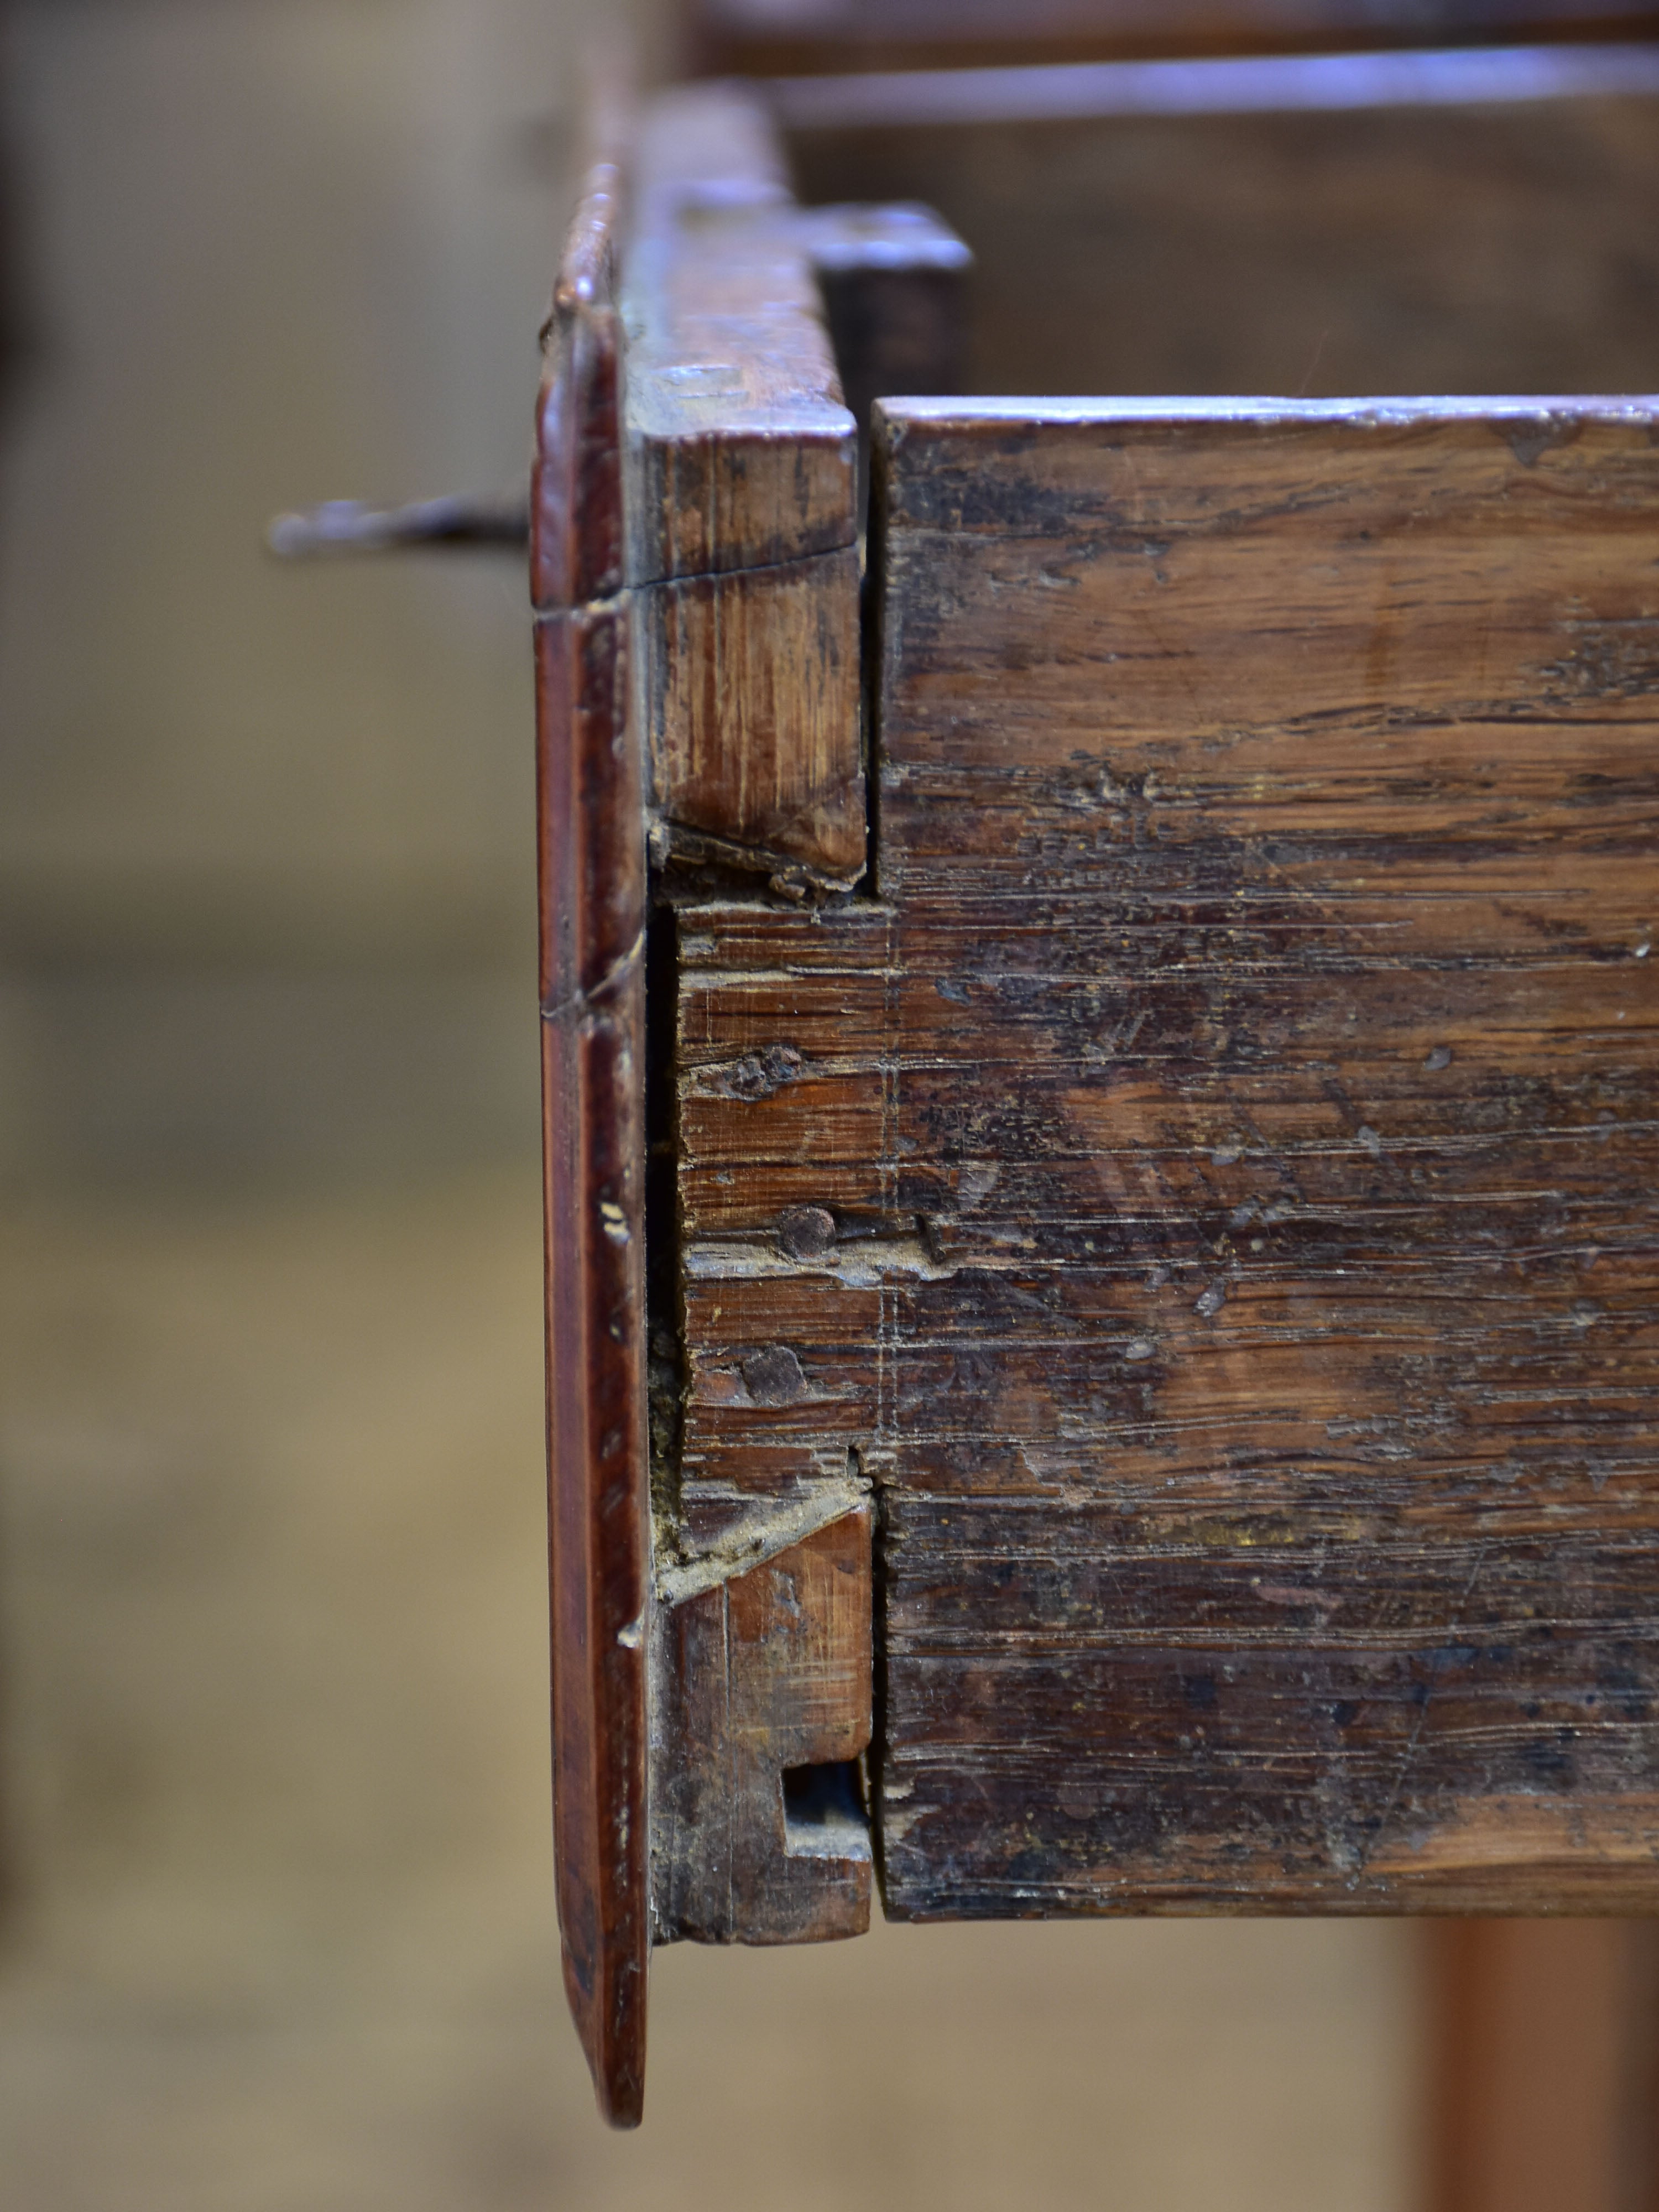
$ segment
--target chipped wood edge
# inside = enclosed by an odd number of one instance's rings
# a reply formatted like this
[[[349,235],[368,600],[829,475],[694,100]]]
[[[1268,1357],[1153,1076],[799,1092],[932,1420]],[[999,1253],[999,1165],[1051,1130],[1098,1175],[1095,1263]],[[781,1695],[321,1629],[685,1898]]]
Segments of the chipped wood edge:
[[[872,1493],[869,1483],[842,1480],[816,1485],[809,1495],[781,1506],[758,1500],[733,1522],[715,1546],[686,1560],[659,1554],[653,1570],[653,1586],[657,1604],[669,1609],[733,1579],[772,1559],[849,1514],[867,1509]]]
[[[848,1779],[872,1741],[873,1711],[873,1498],[865,1486],[846,1483],[794,1508],[759,1508],[703,1559],[658,1568],[653,1618],[653,1894],[655,1940],[770,1945],[840,1940],[867,1932],[874,1893],[873,1850],[867,1818]],[[828,1787],[792,1806],[791,1776]]]

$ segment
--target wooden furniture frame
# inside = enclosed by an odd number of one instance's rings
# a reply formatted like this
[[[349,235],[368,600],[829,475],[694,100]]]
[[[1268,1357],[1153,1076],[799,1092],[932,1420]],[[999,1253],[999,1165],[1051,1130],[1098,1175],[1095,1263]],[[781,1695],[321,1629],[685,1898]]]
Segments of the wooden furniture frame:
[[[567,1986],[608,2116],[639,2118],[652,1942],[821,1940],[866,1926],[878,1867],[886,1911],[906,1917],[1138,1911],[1649,1911],[1659,1895],[1659,1776],[1651,1716],[1659,1595],[1653,829],[1659,809],[1659,399],[958,398],[966,251],[925,210],[796,206],[765,103],[728,86],[666,94],[588,180],[550,322],[532,516],[538,677],[556,1824]],[[1659,70],[1597,112],[1620,159],[1645,160],[1625,114]]]
[[[765,0],[703,0],[694,11],[693,58],[701,72],[810,76],[853,70],[884,72],[1013,63],[1055,63],[1241,53],[1320,52],[1529,40],[1608,40],[1652,30],[1655,12],[1640,0],[1431,0],[1431,4],[1377,5],[1377,0],[1023,0],[1017,8],[990,0],[796,0],[785,10]]]

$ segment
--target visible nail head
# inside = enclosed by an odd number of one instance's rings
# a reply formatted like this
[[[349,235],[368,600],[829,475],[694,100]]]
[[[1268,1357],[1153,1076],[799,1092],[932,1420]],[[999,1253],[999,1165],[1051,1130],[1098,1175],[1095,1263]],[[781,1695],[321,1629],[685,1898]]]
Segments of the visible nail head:
[[[785,1405],[795,1402],[806,1395],[806,1381],[797,1354],[788,1346],[773,1345],[741,1360],[740,1365],[744,1384],[753,1402],[764,1405]]]
[[[800,1261],[820,1258],[836,1243],[836,1228],[833,1215],[824,1207],[807,1205],[786,1208],[778,1215],[777,1237],[784,1253]]]

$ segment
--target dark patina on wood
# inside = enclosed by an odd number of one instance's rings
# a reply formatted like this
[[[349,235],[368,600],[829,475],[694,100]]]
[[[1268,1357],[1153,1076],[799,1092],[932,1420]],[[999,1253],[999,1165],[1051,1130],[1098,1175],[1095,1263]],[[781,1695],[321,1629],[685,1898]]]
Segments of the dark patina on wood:
[[[619,176],[611,164],[595,167],[572,228],[547,331],[532,493],[532,574],[536,628],[554,1774],[558,1902],[567,1990],[605,2116],[619,2125],[638,2121],[643,2086],[648,1920],[645,1632],[649,1555],[649,1503],[646,1473],[643,1131],[645,869],[642,769],[627,705],[618,421],[618,326],[611,294]]]
[[[823,289],[867,401],[903,359],[950,365],[962,270],[931,217],[793,209],[759,111],[722,88],[672,94],[647,118],[620,289],[567,300],[545,397],[538,500],[556,1620],[562,1908],[576,2011],[613,2116],[638,2117],[647,1940],[786,1942],[854,1933],[868,1921],[874,1835],[888,1911],[903,1917],[1179,1911],[1638,1911],[1654,1905],[1659,1819],[1654,1729],[1659,1128],[1650,849],[1659,806],[1659,404],[1626,401],[902,401],[876,409],[869,538],[860,547],[859,440],[823,335]]]
[[[1659,1240],[1652,840],[1659,802],[1659,410],[1646,404],[1468,404],[987,410],[977,421],[895,409],[878,466],[884,550],[882,887],[900,914],[904,1064],[895,1139],[956,1280],[947,1313],[920,1297],[889,1525],[883,1824],[889,1909],[916,1912],[1237,1903],[1322,1909],[1640,1907],[1659,1883],[1659,1772],[1655,1739]],[[979,1071],[972,1102],[950,1079],[965,1032]]]
[[[877,898],[798,922],[738,907],[682,916],[687,1334],[705,1395],[772,1346],[799,1370],[791,1417],[706,1416],[704,1449],[732,1486],[851,1450],[881,1498],[878,1831],[888,1911],[905,1917],[1112,1910],[1641,1910],[1659,1878],[1659,1787],[1651,1711],[1659,1594],[1653,1431],[1659,1297],[1651,842],[1659,801],[1659,415],[1644,404],[1077,404],[890,408],[878,436],[872,567],[881,580]],[[738,1048],[775,1077],[737,1106],[700,1093],[696,1061],[729,1066]]]

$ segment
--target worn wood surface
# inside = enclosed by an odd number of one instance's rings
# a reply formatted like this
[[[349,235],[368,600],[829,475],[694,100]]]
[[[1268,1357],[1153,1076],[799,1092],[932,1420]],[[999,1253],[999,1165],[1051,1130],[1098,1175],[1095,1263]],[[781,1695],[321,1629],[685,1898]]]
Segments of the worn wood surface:
[[[1646,1911],[1656,1887],[1654,1395],[1659,1368],[1651,842],[1659,806],[1659,410],[1648,402],[907,401],[878,410],[862,635],[855,433],[820,325],[815,284],[891,219],[794,210],[758,112],[723,89],[672,94],[647,123],[619,314],[592,212],[554,325],[536,502],[549,1137],[550,1353],[560,1746],[562,1899],[574,2001],[613,2114],[638,2115],[647,1880],[653,1937],[781,1942],[855,1932],[870,1909],[869,1803],[888,1910],[905,1917],[1140,1910]],[[1646,108],[1597,112],[1637,167]],[[642,1559],[647,1334],[653,1560]],[[878,775],[866,823],[865,716]],[[651,1790],[638,1728],[649,1674]]]
[[[1559,38],[1626,34],[1652,26],[1655,12],[1638,0],[1442,0],[1379,5],[1373,0],[1022,0],[1017,8],[1002,0],[798,0],[785,11],[752,0],[702,0],[698,65],[712,72],[810,72],[849,69],[889,70],[1030,59],[1061,60],[1167,54],[1319,50],[1500,37]]]
[[[532,493],[532,589],[536,610],[538,875],[540,886],[554,1798],[557,1892],[566,1987],[603,2112],[617,2125],[638,2122],[643,2091],[648,1919],[645,1625],[650,1554],[645,1393],[644,1203],[644,782],[636,732],[629,715],[624,611],[617,600],[622,537],[617,320],[611,296],[619,178],[611,163],[592,169],[566,247],[547,331]]]
[[[804,218],[787,196],[775,138],[753,99],[715,86],[665,95],[632,134],[632,216],[624,230],[617,164],[597,165],[572,229],[548,327],[532,495],[532,587],[537,629],[556,1812],[560,1908],[569,1997],[607,2116],[625,2125],[641,2116],[649,1942],[821,1940],[867,1925],[872,1864],[857,1763],[871,1737],[872,1601],[869,1483],[844,1459],[805,1505],[752,1494],[716,1526],[681,1498],[672,1073],[672,902],[734,877],[799,902],[846,890],[865,866],[856,434],[825,338],[816,270],[825,269],[861,335],[866,401],[895,363],[922,357],[914,326],[886,343],[878,301],[959,274],[967,256],[925,210],[830,210]],[[763,1355],[744,1385],[763,1403],[791,1384]],[[948,319],[937,299],[923,316],[939,362]]]
[[[652,1585],[647,1368],[647,828],[653,799],[659,866],[684,860],[684,831],[705,831],[695,860],[858,872],[863,852],[852,421],[840,404],[803,247],[775,227],[787,217],[751,107],[717,94],[670,100],[643,132],[629,302],[615,304],[622,177],[612,161],[596,166],[571,229],[548,328],[532,490],[532,594],[536,607],[556,1847],[567,1990],[606,2117],[632,2125],[642,2112],[648,1943],[681,1935],[763,1940],[849,1932],[867,1922],[871,1854],[860,1819],[819,1820],[799,1851],[785,1814],[785,1770],[854,1758],[869,1739],[871,1613],[867,1501],[842,1498],[842,1534],[792,1525],[797,1547],[780,1560],[775,1542],[710,1556],[688,1550],[678,1525],[662,1530],[672,1571]],[[652,1922],[647,1675],[657,1685],[659,1917]]]
[[[857,548],[851,544],[833,554],[661,584],[636,599],[641,695],[660,806],[656,821],[659,852],[781,877],[849,885],[863,870],[866,826],[860,753]]]
[[[627,396],[629,580],[633,583],[794,560],[852,543],[851,429],[841,398],[809,260],[793,229],[793,204],[777,141],[758,98],[735,87],[687,86],[660,95],[646,112],[632,164],[635,209],[623,275],[622,305],[629,343]]]
[[[1650,389],[1659,350],[1659,239],[1648,215],[1659,192],[1659,87],[1640,96],[1493,101],[1470,106],[1125,115],[1108,119],[925,124],[912,117],[890,128],[796,130],[789,146],[804,198],[926,198],[974,248],[964,391],[1000,395],[1273,393],[1312,397],[1439,392],[1613,392]]]
[[[952,394],[960,390],[965,364],[966,282],[974,260],[969,248],[927,204],[912,203],[826,204],[799,210],[796,227],[812,262],[845,402],[866,439],[871,407],[878,397],[899,393]]]
[[[825,334],[810,251],[798,228],[773,133],[753,98],[715,85],[665,94],[652,108],[638,148],[638,215],[629,240],[622,302],[629,337],[625,427],[627,555],[657,854],[826,884],[850,884],[862,869],[865,807],[857,698],[857,449]]]
[[[775,1942],[852,1935],[867,1925],[872,1879],[867,1821],[851,1777],[871,1735],[872,1598],[869,1486],[842,1458],[809,1498],[779,1501],[751,1488],[711,1517],[685,1481],[674,1051],[674,903],[733,878],[796,905],[848,890],[866,864],[856,435],[828,346],[815,269],[839,254],[851,278],[883,252],[897,270],[939,256],[939,226],[836,212],[804,221],[786,191],[774,137],[753,100],[715,86],[668,95],[653,109],[641,143],[641,210],[628,253],[626,467],[635,718],[649,762],[654,897],[650,1066],[654,1543],[653,1840],[655,1939]],[[734,1387],[757,1404],[787,1395],[795,1377],[762,1352]]]
[[[1659,441],[1648,409],[1194,405],[891,409],[878,456],[872,562],[880,589],[879,806],[872,897],[799,917],[733,905],[681,913],[680,1178],[690,1389],[685,1480],[712,1521],[756,1490],[795,1498],[853,1452],[880,1495],[877,1821],[888,1911],[908,1917],[1114,1909],[1639,1909],[1654,1898],[1659,1808],[1650,1701],[1655,1676],[1656,1089],[1651,938],[1659,647]],[[789,1384],[760,1403],[742,1379],[759,1358]]]
[[[1224,418],[949,422],[895,412],[883,498],[882,889],[899,913],[908,998],[895,1139],[942,1176],[936,1248],[955,1273],[949,1310],[921,1324],[888,1509],[883,1834],[890,1907],[903,1912],[1242,1900],[1335,1908],[1652,1901],[1659,1817],[1650,1693],[1655,1675],[1656,1064],[1651,945],[1659,494],[1653,411],[1353,419],[1263,407]],[[979,1069],[976,1101],[950,1083],[967,1050]]]
[[[659,1694],[653,1722],[669,1751],[658,1765],[654,1813],[657,1940],[811,1942],[861,1934],[868,1926],[872,1890],[872,1844],[853,1765],[870,1742],[872,1684],[871,1504],[866,1493],[841,1497],[838,1516],[790,1543],[791,1519],[752,1516],[750,1545],[720,1546],[660,1569]]]

